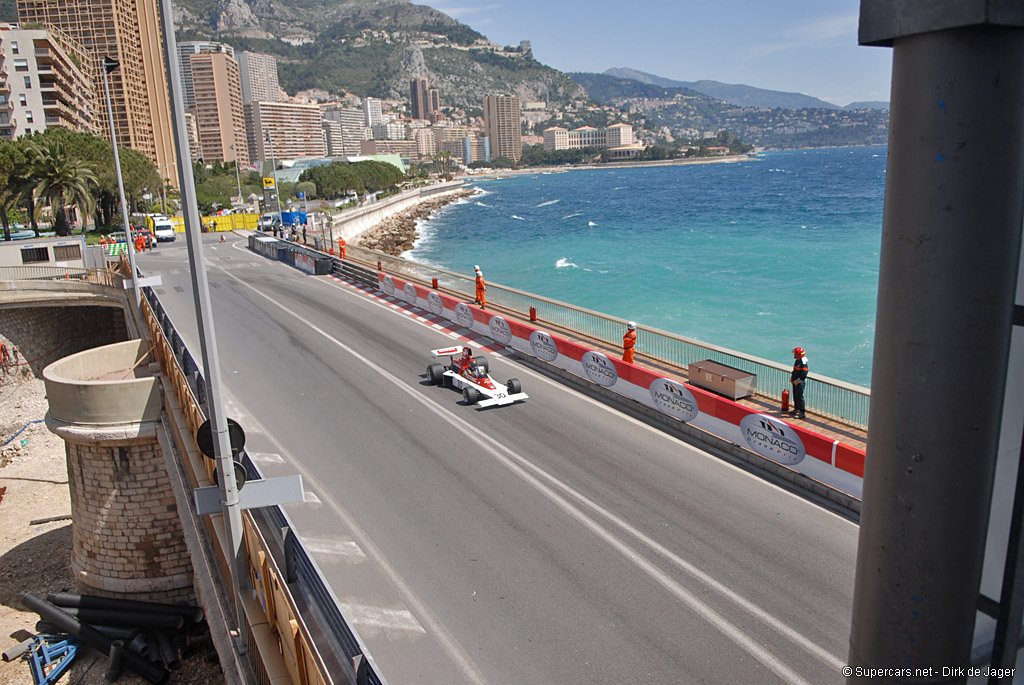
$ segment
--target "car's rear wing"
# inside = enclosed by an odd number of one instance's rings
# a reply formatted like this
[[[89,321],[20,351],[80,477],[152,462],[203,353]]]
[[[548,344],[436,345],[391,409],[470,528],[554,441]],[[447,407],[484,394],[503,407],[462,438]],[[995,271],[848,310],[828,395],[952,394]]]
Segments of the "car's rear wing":
[[[452,347],[437,349],[431,351],[431,356],[435,359],[440,356],[454,356],[463,354],[465,348],[462,346],[452,346]]]

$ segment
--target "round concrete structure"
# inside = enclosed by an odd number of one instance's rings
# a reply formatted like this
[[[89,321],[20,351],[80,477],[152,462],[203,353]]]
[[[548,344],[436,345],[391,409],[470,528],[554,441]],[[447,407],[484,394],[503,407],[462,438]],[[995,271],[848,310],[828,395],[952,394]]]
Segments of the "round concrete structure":
[[[83,351],[52,363],[42,371],[51,408],[46,417],[47,427],[65,440],[73,520],[73,564],[81,593],[161,601],[194,600],[191,563],[184,540],[157,428],[163,404],[158,379],[150,372],[151,352],[147,341],[133,340]]]

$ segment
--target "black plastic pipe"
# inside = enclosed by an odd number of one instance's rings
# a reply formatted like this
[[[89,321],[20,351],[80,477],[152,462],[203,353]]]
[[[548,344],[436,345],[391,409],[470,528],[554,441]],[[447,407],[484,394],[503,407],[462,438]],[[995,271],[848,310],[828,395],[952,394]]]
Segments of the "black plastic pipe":
[[[67,607],[62,609],[68,614],[78,618],[85,623],[137,628],[149,628],[165,630],[180,630],[184,624],[184,617],[180,615],[168,614],[148,614],[139,612],[83,608]]]
[[[78,639],[106,656],[110,653],[112,640],[87,624],[83,623],[60,608],[30,593],[23,593],[21,600],[25,607],[58,626],[62,631]],[[153,665],[149,661],[129,650],[122,650],[122,663],[148,681],[158,685],[163,683],[168,678],[168,671],[161,667]]]
[[[140,631],[136,628],[129,628],[117,626],[108,626],[104,625],[90,624],[90,626],[108,637],[112,640],[122,639],[128,641],[132,640]],[[46,620],[39,620],[35,625],[36,632],[42,634],[58,634],[63,632],[57,625],[50,621]]]
[[[111,682],[117,681],[120,677],[122,668],[123,654],[125,650],[125,641],[119,639],[112,641],[108,657],[107,668],[104,675],[105,679]]]
[[[59,607],[71,607],[95,609],[104,609],[182,615],[195,623],[201,622],[206,615],[201,607],[181,604],[169,604],[136,600],[118,599],[113,598],[65,592],[47,594],[46,600]]]

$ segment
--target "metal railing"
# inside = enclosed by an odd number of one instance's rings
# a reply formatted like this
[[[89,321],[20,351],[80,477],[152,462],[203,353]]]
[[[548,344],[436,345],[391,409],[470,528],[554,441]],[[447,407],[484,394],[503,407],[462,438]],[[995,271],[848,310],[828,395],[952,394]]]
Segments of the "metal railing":
[[[636,352],[653,360],[684,369],[694,362],[710,360],[758,375],[756,395],[780,402],[782,391],[790,388],[791,367],[647,326],[640,325]],[[548,323],[615,347],[621,346],[626,320],[494,283],[487,283],[487,302],[510,310],[528,318],[532,307],[539,322]],[[867,429],[870,400],[870,389],[812,373],[807,380],[806,399],[808,408],[817,414],[860,429]],[[437,277],[439,287],[459,294],[471,301],[475,296],[475,280],[469,276],[387,255],[373,250],[353,246],[348,248],[348,255],[357,260],[374,264],[379,262],[384,270],[427,284]]]
[[[243,545],[247,549],[249,579],[253,587],[248,600],[243,596],[246,641],[251,664],[261,682],[284,682],[280,679],[286,674],[294,684],[311,685],[346,682],[370,685],[378,685],[385,682],[376,672],[362,644],[349,626],[338,601],[295,533],[281,534],[282,525],[290,528],[290,522],[282,508],[275,506],[243,512]],[[190,435],[194,436],[204,421],[205,384],[201,371],[152,289],[146,286],[140,305],[142,315],[154,344],[154,353],[174,389]],[[196,485],[213,484],[213,460],[202,459],[204,471],[190,474]],[[243,462],[251,478],[261,476],[255,465],[243,452]],[[231,585],[224,552],[220,549],[219,560],[225,583]],[[306,598],[312,598],[316,611],[302,611]],[[308,625],[310,621],[318,622],[317,639]],[[298,571],[291,573],[280,567],[290,565]],[[257,519],[271,522],[270,526],[260,526]]]
[[[60,281],[67,280],[92,283],[102,285],[121,287],[123,278],[119,272],[111,269],[93,269],[82,267],[26,266],[0,266],[0,281]]]

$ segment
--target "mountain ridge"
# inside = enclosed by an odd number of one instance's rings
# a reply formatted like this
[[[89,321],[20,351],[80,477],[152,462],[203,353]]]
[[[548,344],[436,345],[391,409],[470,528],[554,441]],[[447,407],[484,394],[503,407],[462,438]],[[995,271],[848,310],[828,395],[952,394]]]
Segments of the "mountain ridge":
[[[712,80],[689,81],[678,81],[630,68],[619,67],[605,70],[602,74],[668,88],[686,88],[735,105],[746,107],[777,107],[787,109],[815,108],[822,109],[888,109],[888,103],[878,102],[855,102],[842,107],[806,94],[764,89],[742,84],[728,84]]]

